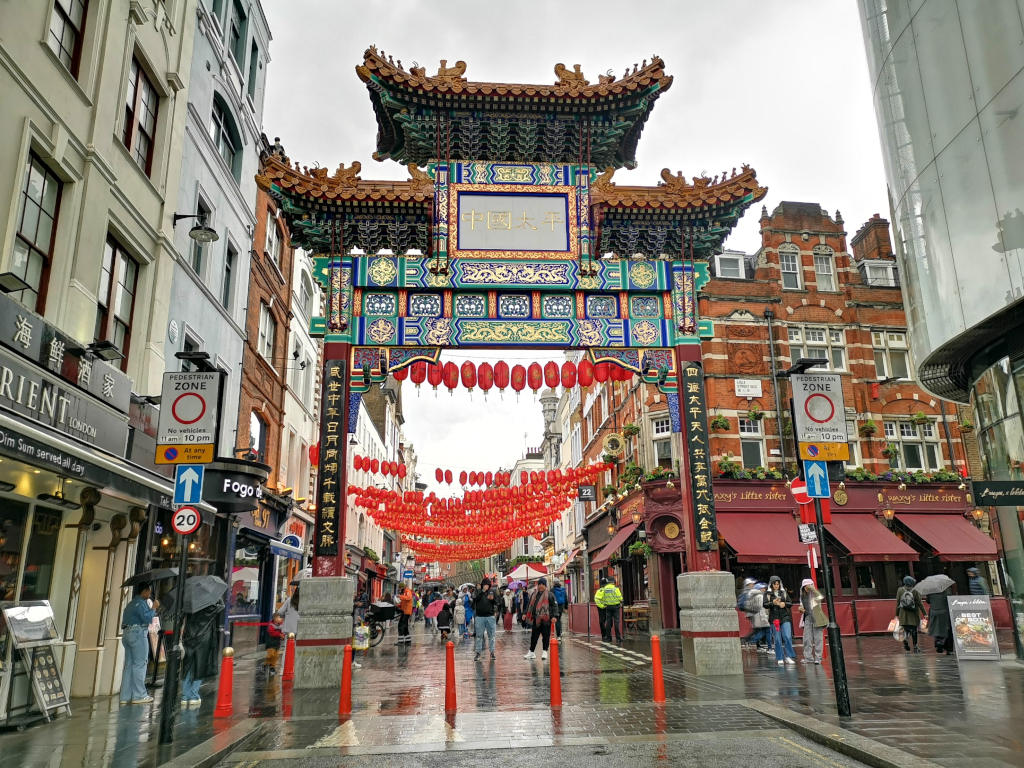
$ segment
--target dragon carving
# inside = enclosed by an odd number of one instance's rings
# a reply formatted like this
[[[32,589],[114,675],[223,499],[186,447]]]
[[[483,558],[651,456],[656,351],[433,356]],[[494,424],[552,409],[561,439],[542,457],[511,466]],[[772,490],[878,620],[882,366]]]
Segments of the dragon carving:
[[[570,86],[585,86],[590,84],[581,71],[581,64],[574,64],[572,71],[561,63],[557,63],[553,69],[558,79],[556,84],[563,87]]]

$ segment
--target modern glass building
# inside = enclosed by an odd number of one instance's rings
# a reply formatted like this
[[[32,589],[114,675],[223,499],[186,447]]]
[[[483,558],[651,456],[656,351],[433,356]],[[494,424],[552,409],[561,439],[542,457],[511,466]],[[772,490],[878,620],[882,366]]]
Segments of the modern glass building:
[[[891,201],[894,230],[912,346],[922,384],[940,397],[975,404],[986,480],[1024,480],[1024,432],[1021,409],[1024,396],[1024,3],[1020,0],[988,0],[983,3],[952,0],[859,0]],[[1002,506],[995,517],[1004,550],[1001,576],[1012,600],[1019,634],[1024,633],[1024,558],[1019,508]]]

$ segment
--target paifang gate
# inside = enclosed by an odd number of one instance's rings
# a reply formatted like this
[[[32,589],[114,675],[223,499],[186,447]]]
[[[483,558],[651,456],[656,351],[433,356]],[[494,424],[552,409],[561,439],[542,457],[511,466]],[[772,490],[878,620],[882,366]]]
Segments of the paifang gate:
[[[766,193],[750,166],[690,180],[664,169],[656,186],[627,186],[612,182],[616,169],[635,167],[637,141],[655,103],[673,83],[658,56],[620,77],[602,76],[593,84],[578,70],[556,64],[554,85],[505,84],[469,81],[462,61],[429,75],[417,66],[408,71],[382,52],[370,47],[355,72],[367,86],[378,125],[376,159],[406,163],[410,177],[404,181],[362,180],[358,161],[333,171],[302,166],[279,153],[268,159],[258,182],[279,201],[292,233],[292,244],[315,252],[318,277],[327,292],[327,311],[312,327],[325,341],[323,421],[314,551],[314,576],[344,575],[346,447],[362,391],[419,360],[437,361],[443,348],[535,347],[585,350],[592,362],[608,361],[631,370],[668,395],[674,432],[685,442],[680,477],[690,481],[691,493],[683,493],[685,551],[690,569],[717,568],[713,501],[706,449],[699,444],[707,432],[699,339],[713,335],[712,323],[697,316],[696,293],[709,278],[708,261],[747,207]]]

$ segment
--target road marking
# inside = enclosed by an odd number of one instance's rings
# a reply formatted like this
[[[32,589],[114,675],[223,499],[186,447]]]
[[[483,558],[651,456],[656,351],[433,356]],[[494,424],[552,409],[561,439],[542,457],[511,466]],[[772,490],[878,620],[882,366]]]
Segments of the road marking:
[[[645,661],[640,661],[634,658],[623,655],[618,651],[624,650],[613,646],[605,647],[599,646],[574,638],[574,642],[578,643],[601,653],[603,653],[634,665],[641,666],[645,664]]]

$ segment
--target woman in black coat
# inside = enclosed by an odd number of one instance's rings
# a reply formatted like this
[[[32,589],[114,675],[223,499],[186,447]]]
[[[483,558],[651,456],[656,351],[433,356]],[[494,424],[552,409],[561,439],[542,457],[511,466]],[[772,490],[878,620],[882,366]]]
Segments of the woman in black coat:
[[[223,602],[219,602],[186,617],[182,640],[184,651],[182,674],[183,678],[181,697],[181,707],[198,708],[201,704],[199,690],[202,680],[216,677],[219,672],[220,650],[220,631],[222,623]]]
[[[948,656],[954,651],[950,616],[948,608],[947,598],[951,593],[951,587],[941,592],[929,594],[925,597],[929,605],[928,618],[928,632],[935,640],[935,649],[937,653],[945,652]]]

